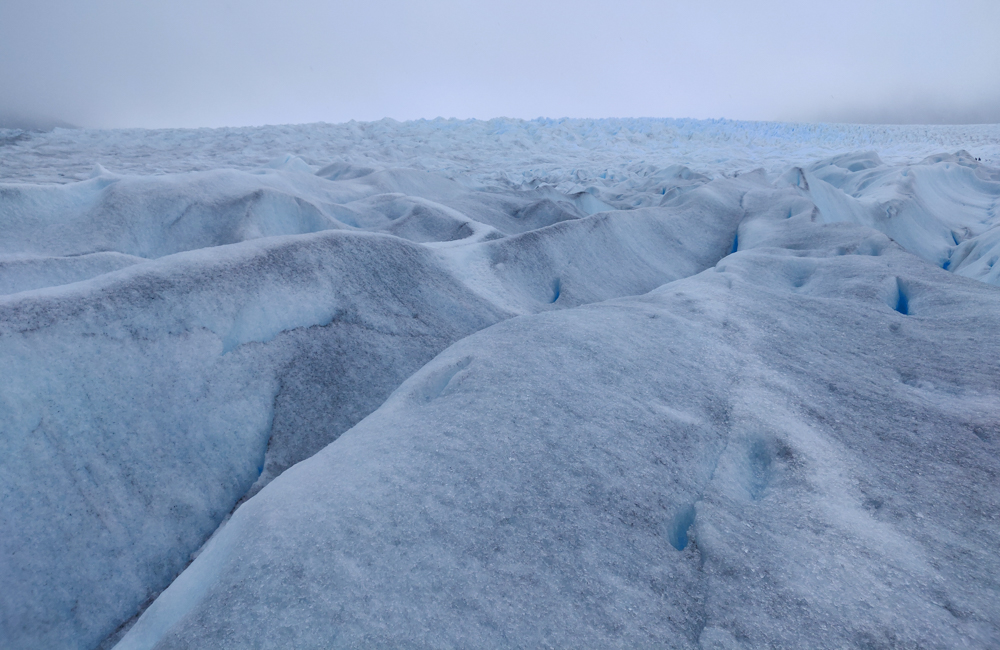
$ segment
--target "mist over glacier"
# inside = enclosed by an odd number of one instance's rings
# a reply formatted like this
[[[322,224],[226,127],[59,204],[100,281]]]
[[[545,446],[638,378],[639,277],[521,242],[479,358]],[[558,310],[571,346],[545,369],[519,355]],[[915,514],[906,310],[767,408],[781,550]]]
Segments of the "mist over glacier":
[[[328,124],[212,130],[0,130],[0,528],[0,645],[13,648],[420,647],[994,647],[1000,643],[1000,266],[1000,127],[815,125],[695,120],[499,120]]]

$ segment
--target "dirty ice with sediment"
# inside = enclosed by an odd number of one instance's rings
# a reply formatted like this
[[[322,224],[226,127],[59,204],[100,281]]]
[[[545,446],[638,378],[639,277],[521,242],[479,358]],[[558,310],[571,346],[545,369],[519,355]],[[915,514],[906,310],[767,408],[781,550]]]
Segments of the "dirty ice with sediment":
[[[204,130],[0,132],[0,646],[6,648],[665,647],[688,648],[996,648],[1000,636],[1000,126],[853,126],[682,120],[505,120],[358,123]]]

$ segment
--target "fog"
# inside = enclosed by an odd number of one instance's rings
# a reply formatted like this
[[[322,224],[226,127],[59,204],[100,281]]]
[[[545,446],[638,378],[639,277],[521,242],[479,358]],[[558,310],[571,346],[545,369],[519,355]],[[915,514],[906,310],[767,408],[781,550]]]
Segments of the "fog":
[[[4,0],[0,5],[0,122],[42,126],[60,123],[91,127],[185,127],[448,117],[567,117],[638,116],[905,123],[1000,123],[1000,5],[996,0],[841,2],[767,1],[760,2],[544,1],[481,2],[450,0],[422,3],[381,0],[362,2],[181,0],[160,4],[105,0]]]

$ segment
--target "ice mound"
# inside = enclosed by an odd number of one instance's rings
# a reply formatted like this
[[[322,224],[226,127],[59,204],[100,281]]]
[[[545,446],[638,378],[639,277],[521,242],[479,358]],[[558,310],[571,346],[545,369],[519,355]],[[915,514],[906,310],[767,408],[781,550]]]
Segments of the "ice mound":
[[[866,228],[813,225],[806,214],[787,221],[745,223],[767,242],[723,259],[715,268],[640,296],[505,321],[456,343],[409,379],[378,410],[320,453],[290,470],[239,509],[187,571],[149,608],[118,648],[247,647],[264,640],[268,647],[426,646],[431,647],[862,647],[894,644],[903,647],[989,647],[1000,629],[995,550],[1000,512],[994,479],[1000,469],[995,356],[1000,350],[1000,292],[934,269]],[[905,285],[910,309],[904,316],[885,301]],[[837,251],[874,245],[878,254]]]
[[[1000,170],[980,164],[968,153],[961,151],[955,154],[931,156],[917,164],[894,166],[885,165],[874,152],[843,155],[813,164],[806,169],[794,168],[782,177],[797,187],[816,204],[824,221],[849,221],[877,228],[920,257],[956,273],[993,283],[998,282],[990,264],[977,263],[984,258],[995,258],[1000,252],[995,243],[1000,222]]]
[[[995,483],[1000,436],[996,371],[1000,184],[998,128],[825,127],[676,121],[501,121],[384,123],[187,132],[55,132],[4,139],[0,211],[0,527],[13,533],[0,536],[0,645],[13,648],[176,647],[354,647],[358,645],[792,647],[995,645],[1000,636]],[[47,182],[84,166],[103,165],[71,182]]]
[[[704,186],[702,199],[685,205],[579,218],[511,238],[435,249],[389,235],[338,230],[288,237],[273,237],[170,255],[83,282],[0,300],[0,353],[7,361],[3,447],[4,524],[37,541],[25,547],[22,536],[4,538],[3,577],[32,591],[11,593],[3,608],[8,620],[29,630],[28,642],[54,646],[99,640],[169,582],[239,498],[251,495],[291,465],[314,454],[377,407],[408,376],[453,341],[510,316],[642,292],[703,269],[727,253],[742,212],[738,204],[748,182],[724,180]],[[38,489],[60,499],[36,502]],[[411,213],[410,219],[428,218],[428,213]]]

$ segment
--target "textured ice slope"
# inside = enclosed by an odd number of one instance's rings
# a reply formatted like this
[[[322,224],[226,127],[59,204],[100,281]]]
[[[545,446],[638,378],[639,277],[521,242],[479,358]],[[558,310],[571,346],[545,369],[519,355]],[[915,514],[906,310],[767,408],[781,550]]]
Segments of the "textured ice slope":
[[[244,130],[7,134],[0,148],[0,363],[0,528],[0,628],[3,647],[91,648],[118,639],[132,617],[175,578],[238,502],[233,518],[131,631],[123,647],[249,645],[705,645],[995,645],[998,634],[995,487],[998,437],[996,347],[998,169],[998,127],[829,127],[653,120],[499,121],[273,127]],[[88,179],[55,183],[101,162]]]

